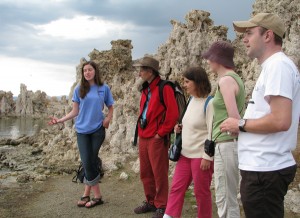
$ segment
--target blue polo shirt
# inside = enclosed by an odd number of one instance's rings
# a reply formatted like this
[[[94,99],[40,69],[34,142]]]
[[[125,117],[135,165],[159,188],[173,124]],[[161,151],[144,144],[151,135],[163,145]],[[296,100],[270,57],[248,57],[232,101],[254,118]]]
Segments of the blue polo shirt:
[[[100,128],[104,119],[103,108],[104,110],[104,103],[108,107],[114,105],[114,100],[111,92],[108,85],[104,84],[101,86],[94,85],[90,87],[90,90],[87,94],[84,99],[80,98],[79,91],[79,86],[76,87],[74,91],[72,101],[79,103],[79,113],[76,119],[75,123],[76,131],[83,134],[89,134],[94,132]]]

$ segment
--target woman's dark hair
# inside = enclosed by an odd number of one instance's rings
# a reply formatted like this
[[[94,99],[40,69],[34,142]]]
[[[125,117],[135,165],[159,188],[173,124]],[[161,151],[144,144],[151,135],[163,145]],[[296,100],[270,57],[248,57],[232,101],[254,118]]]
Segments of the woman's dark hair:
[[[84,74],[84,66],[89,65],[93,67],[95,71],[95,75],[94,80],[95,80],[95,84],[99,86],[103,85],[103,81],[101,80],[100,73],[98,67],[96,63],[92,61],[87,61],[82,65],[81,72],[81,76],[82,76],[80,84],[80,98],[82,98],[83,99],[89,91],[90,90],[90,86],[87,80],[85,79]]]
[[[208,76],[205,70],[201,67],[191,67],[184,71],[183,76],[184,77],[189,80],[193,81],[195,83],[197,90],[198,97],[205,97],[209,95],[211,91],[211,84],[209,80]]]

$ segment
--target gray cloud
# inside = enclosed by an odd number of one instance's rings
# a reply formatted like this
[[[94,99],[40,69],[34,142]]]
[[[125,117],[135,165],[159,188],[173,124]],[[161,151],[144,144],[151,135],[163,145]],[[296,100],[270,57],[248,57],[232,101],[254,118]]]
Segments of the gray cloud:
[[[215,25],[224,25],[229,27],[229,31],[228,35],[232,40],[235,36],[232,26],[232,21],[248,19],[250,17],[254,0],[230,0],[226,1],[214,0],[207,1],[193,0],[176,1],[172,0],[82,0],[39,1],[41,0],[0,0],[0,7],[1,32],[0,37],[0,56],[4,57],[21,58],[25,58],[55,64],[63,64],[76,67],[82,57],[88,58],[88,55],[94,48],[101,51],[111,49],[111,40],[124,39],[128,39],[132,40],[133,48],[133,59],[141,58],[146,53],[151,54],[156,53],[159,46],[166,42],[172,28],[169,20],[173,19],[184,23],[184,17],[190,10],[195,9],[209,11],[213,20]],[[87,15],[95,18],[99,18],[116,23],[126,23],[132,26],[125,31],[96,38],[91,38],[84,40],[66,39],[62,37],[55,37],[50,34],[41,34],[41,30],[37,29],[35,25],[45,25],[63,18],[70,19],[82,15]],[[81,35],[86,33],[83,27]],[[95,30],[100,28],[95,25]]]
[[[42,60],[62,62],[66,61],[72,63],[77,59],[83,56],[87,55],[86,50],[94,47],[100,50],[111,47],[109,42],[115,38],[100,38],[96,40],[83,41],[65,40],[58,38],[47,36],[39,36],[37,30],[32,27],[33,24],[45,24],[60,18],[71,18],[76,15],[86,15],[102,17],[107,20],[118,22],[129,22],[135,25],[135,30],[129,31],[121,37],[125,39],[131,39],[134,46],[133,56],[137,58],[145,53],[153,53],[157,51],[158,46],[166,41],[172,27],[169,21],[173,19],[184,22],[184,17],[188,11],[194,9],[205,10],[211,12],[211,16],[214,20],[216,25],[226,25],[230,27],[230,38],[234,36],[231,26],[232,20],[249,18],[253,1],[248,0],[244,1],[236,0],[231,0],[223,2],[217,0],[205,1],[196,1],[190,0],[182,1],[166,0],[162,1],[154,0],[145,1],[137,0],[125,1],[91,0],[81,1],[81,0],[49,2],[45,1],[27,1],[20,1],[4,1],[4,3],[0,3],[0,20],[4,21],[1,28],[0,41],[0,54],[4,55],[24,57]]]

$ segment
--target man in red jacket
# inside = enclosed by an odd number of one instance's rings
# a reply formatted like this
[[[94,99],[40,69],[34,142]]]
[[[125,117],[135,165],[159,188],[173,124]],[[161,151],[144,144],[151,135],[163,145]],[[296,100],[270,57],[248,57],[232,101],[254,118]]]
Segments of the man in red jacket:
[[[139,75],[144,81],[142,88],[142,93],[140,103],[140,113],[138,125],[139,147],[140,171],[140,177],[144,188],[144,192],[146,199],[141,206],[134,209],[134,213],[139,214],[154,211],[153,218],[162,218],[164,214],[167,202],[168,194],[168,175],[169,161],[168,156],[169,140],[168,135],[173,129],[178,119],[179,114],[173,88],[168,85],[164,86],[163,91],[163,95],[165,106],[160,102],[158,85],[161,80],[159,73],[159,63],[156,59],[149,57],[144,57],[139,63],[134,65],[135,66],[140,67]]]

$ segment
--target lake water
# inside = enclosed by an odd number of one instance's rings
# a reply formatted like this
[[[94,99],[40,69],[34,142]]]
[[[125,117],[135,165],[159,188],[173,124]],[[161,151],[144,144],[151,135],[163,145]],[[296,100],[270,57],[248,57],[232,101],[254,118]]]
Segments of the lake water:
[[[45,127],[47,121],[43,119],[36,119],[24,117],[19,117],[17,118],[0,118],[0,138],[18,138],[19,136],[26,135],[32,135],[36,132]]]

